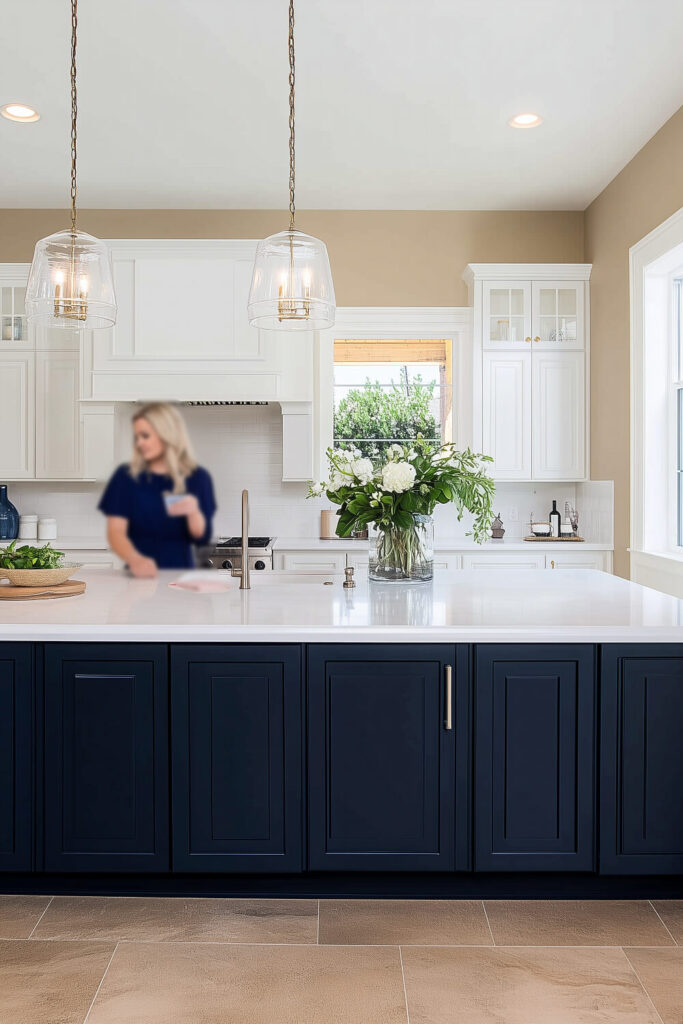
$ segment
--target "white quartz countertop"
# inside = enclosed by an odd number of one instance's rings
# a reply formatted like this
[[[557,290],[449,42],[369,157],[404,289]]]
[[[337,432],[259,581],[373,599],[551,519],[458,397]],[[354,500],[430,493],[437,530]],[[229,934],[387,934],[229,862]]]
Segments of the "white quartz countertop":
[[[343,574],[311,576],[302,583],[300,573],[252,573],[253,589],[240,592],[238,580],[222,576],[230,585],[229,592],[206,594],[168,588],[183,573],[163,571],[153,580],[135,580],[122,570],[89,569],[78,574],[88,583],[85,595],[57,600],[0,602],[0,641],[310,642],[683,642],[683,601],[605,573],[588,570],[565,570],[557,573],[528,570],[471,570],[437,573],[432,585],[374,584],[360,578],[353,590],[342,589]]]
[[[490,540],[482,545],[467,537],[435,538],[434,551],[471,551],[484,552],[546,550],[580,551],[585,550],[602,551],[613,550],[613,545],[607,543],[562,541],[526,542],[522,540]],[[273,550],[288,551],[368,551],[369,541],[350,538],[336,538],[331,539],[291,537],[277,537],[273,543]]]

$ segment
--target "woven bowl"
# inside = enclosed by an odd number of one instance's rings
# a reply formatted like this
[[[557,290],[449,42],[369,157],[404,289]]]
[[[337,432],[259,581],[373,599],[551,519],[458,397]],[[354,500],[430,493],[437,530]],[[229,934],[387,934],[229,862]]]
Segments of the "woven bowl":
[[[64,563],[61,567],[49,569],[18,569],[0,568],[0,579],[8,578],[11,584],[17,586],[44,586],[61,584],[69,579],[81,567],[83,563]]]

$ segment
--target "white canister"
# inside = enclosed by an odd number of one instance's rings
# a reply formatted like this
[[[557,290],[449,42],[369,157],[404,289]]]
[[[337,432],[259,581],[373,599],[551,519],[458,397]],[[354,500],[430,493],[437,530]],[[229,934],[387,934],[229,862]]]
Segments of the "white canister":
[[[26,514],[20,516],[18,538],[26,540],[36,539],[38,534],[38,516],[34,514]]]
[[[336,534],[336,527],[339,520],[335,510],[333,509],[323,509],[320,514],[321,521],[320,524],[320,539],[337,539]]]
[[[43,540],[53,540],[57,538],[57,522],[55,518],[41,518],[38,521],[38,539]]]

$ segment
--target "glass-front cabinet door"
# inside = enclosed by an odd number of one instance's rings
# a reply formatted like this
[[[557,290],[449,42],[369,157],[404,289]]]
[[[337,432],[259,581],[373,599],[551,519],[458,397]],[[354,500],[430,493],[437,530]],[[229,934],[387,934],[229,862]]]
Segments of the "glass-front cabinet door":
[[[559,351],[571,349],[583,349],[585,344],[584,331],[584,281],[575,282],[556,280],[554,281],[533,282],[532,291],[532,327],[533,347],[550,351]]]
[[[28,341],[28,329],[24,303],[26,289],[24,285],[18,286],[2,283],[0,287],[0,348],[5,350],[25,347]]]
[[[531,282],[512,281],[489,281],[483,283],[483,347],[497,349],[523,349],[531,344]]]

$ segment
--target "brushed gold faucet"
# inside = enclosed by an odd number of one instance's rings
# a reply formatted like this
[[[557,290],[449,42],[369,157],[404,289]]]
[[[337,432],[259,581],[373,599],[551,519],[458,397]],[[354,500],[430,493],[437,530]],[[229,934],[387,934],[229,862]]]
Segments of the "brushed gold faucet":
[[[240,578],[240,590],[250,590],[249,552],[248,543],[249,513],[248,502],[248,492],[245,488],[242,492],[242,525],[241,548],[241,557],[242,565],[240,569],[231,568],[231,576]]]

